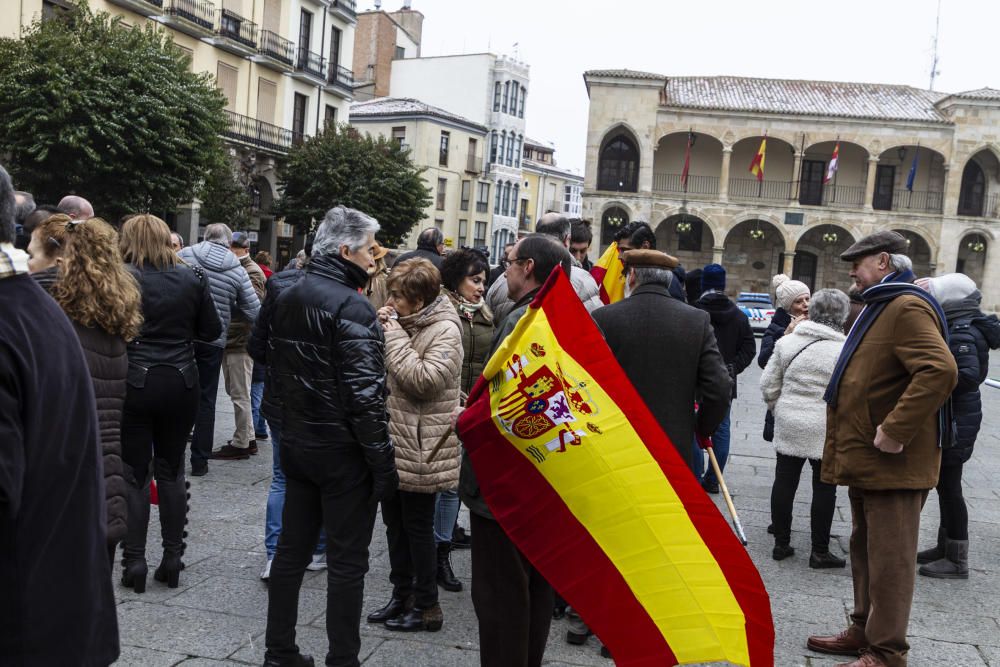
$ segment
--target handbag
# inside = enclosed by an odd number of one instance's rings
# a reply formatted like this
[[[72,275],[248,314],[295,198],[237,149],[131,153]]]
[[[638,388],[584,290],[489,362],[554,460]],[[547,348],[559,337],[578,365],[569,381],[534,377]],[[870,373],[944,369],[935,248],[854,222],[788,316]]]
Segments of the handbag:
[[[774,432],[774,417],[772,412],[769,408],[766,413],[763,434],[763,439],[768,442],[773,442]],[[786,373],[798,356],[810,346],[819,341],[818,340],[814,340],[801,348],[792,358],[786,367]]]

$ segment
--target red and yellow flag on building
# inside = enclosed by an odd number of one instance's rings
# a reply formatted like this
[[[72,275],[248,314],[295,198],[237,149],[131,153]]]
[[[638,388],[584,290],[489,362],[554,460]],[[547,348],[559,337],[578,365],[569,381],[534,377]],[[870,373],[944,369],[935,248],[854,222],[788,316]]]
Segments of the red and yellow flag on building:
[[[591,270],[591,274],[599,286],[601,299],[606,305],[624,299],[625,282],[624,268],[619,255],[617,242],[613,242],[595,264]]]
[[[749,171],[756,177],[758,181],[762,181],[764,177],[764,173],[766,154],[766,146],[767,136],[765,134],[758,150],[754,157],[750,166]]]
[[[724,660],[754,667],[773,664],[774,631],[768,595],[754,564],[626,377],[562,270],[555,270],[512,332],[501,344],[473,390],[458,426],[486,501],[508,536],[608,647],[617,665],[648,667]]]

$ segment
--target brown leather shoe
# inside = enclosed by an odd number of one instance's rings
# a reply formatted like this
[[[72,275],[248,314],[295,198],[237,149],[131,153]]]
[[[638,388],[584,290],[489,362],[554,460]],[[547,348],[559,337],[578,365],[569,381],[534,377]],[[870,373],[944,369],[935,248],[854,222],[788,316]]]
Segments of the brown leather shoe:
[[[864,651],[858,659],[849,663],[840,663],[834,667],[887,667],[886,663],[879,658],[873,653],[866,651]]]
[[[215,460],[241,460],[248,459],[250,455],[248,450],[235,447],[229,444],[227,444],[221,448],[212,452],[209,458]]]
[[[807,641],[807,648],[813,651],[827,654],[859,656],[863,650],[867,649],[869,645],[862,628],[856,625],[851,625],[848,629],[836,635],[830,636],[810,636]]]

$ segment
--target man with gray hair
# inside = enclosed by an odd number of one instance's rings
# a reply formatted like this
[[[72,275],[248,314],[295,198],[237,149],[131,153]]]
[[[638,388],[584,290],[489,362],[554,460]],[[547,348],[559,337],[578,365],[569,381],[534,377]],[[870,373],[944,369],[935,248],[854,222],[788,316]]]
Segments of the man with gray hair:
[[[208,472],[208,458],[247,459],[251,453],[248,442],[240,447],[236,443],[228,449],[224,448],[213,456],[215,421],[215,408],[224,349],[230,323],[237,313],[250,323],[254,322],[259,311],[260,303],[246,271],[230,249],[233,235],[229,227],[221,223],[207,225],[203,242],[183,248],[178,254],[181,259],[207,274],[213,299],[223,325],[221,337],[213,341],[195,341],[195,350],[201,394],[198,414],[192,438],[191,456],[192,476],[202,476]]]
[[[30,232],[25,232],[24,227],[24,223],[26,219],[35,209],[35,201],[31,193],[20,191],[14,191],[14,197],[15,207],[14,211],[15,239],[14,246],[22,250],[26,250],[30,240]]]
[[[62,198],[57,207],[60,212],[64,213],[74,220],[86,220],[94,217],[95,213],[93,207],[90,202],[82,197],[74,195],[69,195]]]
[[[339,206],[328,211],[316,233],[311,257],[302,278],[282,291],[274,303],[267,331],[255,330],[253,347],[266,349],[265,359],[268,369],[270,411],[267,418],[277,417],[281,425],[280,457],[286,480],[283,519],[277,549],[270,571],[265,666],[312,666],[313,658],[300,654],[295,639],[299,589],[322,526],[327,534],[327,591],[326,624],[329,644],[326,665],[357,665],[361,643],[359,630],[369,546],[378,502],[394,493],[398,485],[393,446],[388,431],[383,331],[367,298],[359,294],[375,264],[377,220],[359,211]]]
[[[442,231],[435,227],[430,227],[422,230],[417,239],[417,249],[403,254],[398,258],[395,264],[397,265],[410,259],[417,258],[421,258],[428,259],[440,270],[443,260],[444,246],[444,235]]]
[[[915,285],[905,237],[894,231],[880,231],[863,238],[843,252],[840,259],[852,263],[851,274],[866,305],[851,328],[826,390],[827,415],[821,477],[824,483],[848,486],[852,518],[850,549],[854,602],[850,627],[836,635],[808,637],[807,648],[818,652],[859,657],[846,665],[853,667],[905,666],[909,647],[906,637],[913,594],[921,510],[930,490],[938,483],[942,448],[950,447],[953,427],[949,398],[958,378],[956,362],[949,348],[946,317],[934,297]]]

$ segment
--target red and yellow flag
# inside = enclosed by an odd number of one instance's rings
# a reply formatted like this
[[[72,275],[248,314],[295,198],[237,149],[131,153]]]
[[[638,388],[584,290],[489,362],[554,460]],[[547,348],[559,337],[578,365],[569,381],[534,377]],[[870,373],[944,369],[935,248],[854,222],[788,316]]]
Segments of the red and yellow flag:
[[[725,660],[738,665],[773,665],[774,632],[768,595],[752,561],[626,377],[562,270],[555,270],[512,332],[500,345],[473,390],[458,425],[486,501],[508,536],[608,647],[618,665],[648,667]]]
[[[764,177],[764,173],[766,153],[766,144],[767,136],[765,134],[758,150],[750,166],[749,171],[754,174],[758,181],[762,181]]]
[[[613,242],[595,264],[591,270],[591,274],[600,288],[600,298],[606,305],[624,299],[625,281],[624,268],[619,255],[617,242]]]

